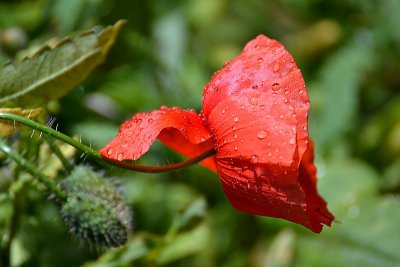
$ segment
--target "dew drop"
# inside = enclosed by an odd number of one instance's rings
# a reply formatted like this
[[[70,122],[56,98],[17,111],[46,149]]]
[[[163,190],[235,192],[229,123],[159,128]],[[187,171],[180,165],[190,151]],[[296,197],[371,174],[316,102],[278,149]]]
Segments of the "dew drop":
[[[151,119],[150,117],[148,120],[148,123],[152,123],[153,121],[152,117]]]
[[[236,124],[239,120],[239,117],[237,116],[236,115],[233,119],[233,120]]]
[[[109,155],[109,156],[113,153],[113,149],[111,148],[110,147],[107,151],[107,155]]]
[[[254,96],[252,98],[251,96],[250,103],[253,105],[257,105],[258,101],[258,97]]]
[[[274,91],[278,91],[280,88],[280,84],[278,83],[273,83],[272,86],[272,90]]]
[[[238,137],[237,133],[234,133],[233,138],[235,139],[239,138]]]
[[[267,138],[268,133],[264,130],[262,130],[257,133],[257,137],[261,140],[265,138],[266,136]]]
[[[280,119],[284,119],[284,115],[282,113],[279,117]]]
[[[160,110],[166,110],[169,108],[167,106],[163,105],[161,107],[160,105]]]
[[[272,152],[270,150],[268,153],[269,158],[270,157],[272,156]]]
[[[252,89],[258,89],[258,85],[254,85],[253,84]]]
[[[279,63],[275,63],[273,67],[273,72],[275,73],[279,71],[280,67]]]
[[[264,110],[265,109],[265,105],[261,105],[260,108],[260,110]]]
[[[250,163],[255,164],[258,162],[258,156],[256,155],[252,155],[250,159]]]
[[[243,105],[241,105],[241,109],[244,110],[245,108],[245,106]]]
[[[307,131],[307,126],[303,126],[303,131]]]
[[[123,153],[119,153],[117,156],[117,160],[120,161],[122,161],[124,157],[124,154]]]
[[[291,105],[289,105],[288,108],[290,111],[294,110],[294,107]]]
[[[127,135],[128,137],[132,137],[133,136],[133,132],[132,131],[128,131]]]
[[[207,139],[205,137],[201,136],[200,139],[201,142],[203,142]]]
[[[297,114],[296,113],[292,113],[291,117],[294,118],[296,118]]]
[[[234,151],[237,151],[238,149],[238,147],[236,146],[234,146]]]
[[[236,131],[236,126],[234,124],[231,129],[234,131],[235,129]]]
[[[260,48],[259,44],[256,44],[255,47],[255,49],[259,49]]]
[[[287,103],[288,101],[287,97],[286,99],[285,97],[284,102]]]
[[[261,63],[265,60],[264,59],[260,57],[260,58],[257,59],[258,62]]]
[[[303,89],[299,89],[298,92],[299,94],[303,94]]]
[[[294,138],[292,138],[289,140],[289,144],[294,145],[296,142]]]
[[[224,109],[222,109],[221,112],[223,114],[225,114],[226,110]]]

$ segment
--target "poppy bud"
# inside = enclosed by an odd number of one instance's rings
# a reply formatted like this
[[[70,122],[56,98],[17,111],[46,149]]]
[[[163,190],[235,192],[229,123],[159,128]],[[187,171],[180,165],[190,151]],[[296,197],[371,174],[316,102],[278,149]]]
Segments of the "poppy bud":
[[[66,202],[62,204],[60,212],[61,216],[69,228],[70,232],[80,239],[85,240],[94,245],[100,248],[109,247],[118,247],[127,242],[128,236],[131,230],[131,213],[124,201],[120,191],[109,180],[102,177],[97,173],[85,167],[79,166],[67,178],[60,182],[60,187],[68,193],[68,198]]]

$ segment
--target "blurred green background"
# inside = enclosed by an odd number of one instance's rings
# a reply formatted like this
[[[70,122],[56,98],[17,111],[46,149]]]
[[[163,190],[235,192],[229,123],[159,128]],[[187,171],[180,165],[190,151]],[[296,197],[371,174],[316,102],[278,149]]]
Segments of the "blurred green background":
[[[338,221],[318,235],[286,221],[237,213],[230,205],[224,195],[217,175],[199,166],[195,166],[173,173],[150,175],[112,169],[107,171],[108,175],[122,178],[121,185],[134,212],[134,231],[126,247],[101,253],[72,238],[59,218],[57,208],[40,193],[30,195],[12,247],[12,266],[83,266],[87,267],[136,266],[220,266],[224,267],[307,266],[400,266],[400,29],[400,0],[367,1],[363,0],[279,0],[275,1],[249,0],[151,0],[147,1],[127,0],[60,0],[0,1],[0,64],[23,55],[22,50],[40,45],[48,39],[62,36],[98,25],[110,25],[121,19],[128,20],[106,62],[89,77],[87,81],[57,103],[52,103],[49,108],[59,123],[59,130],[70,135],[81,134],[85,142],[100,148],[115,136],[119,124],[136,112],[157,109],[161,105],[200,109],[202,89],[216,70],[239,53],[247,41],[262,33],[278,40],[292,53],[304,75],[311,102],[310,123],[312,136],[316,141],[319,189]],[[156,143],[140,162],[147,164],[163,164],[183,159]],[[9,219],[10,205],[0,197],[0,227]],[[78,154],[75,164],[90,164],[90,159],[81,159]]]

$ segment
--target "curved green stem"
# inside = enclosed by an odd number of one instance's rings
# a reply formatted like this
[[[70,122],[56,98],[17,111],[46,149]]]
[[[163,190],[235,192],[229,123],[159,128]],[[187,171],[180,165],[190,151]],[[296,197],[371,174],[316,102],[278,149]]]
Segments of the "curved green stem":
[[[123,161],[114,160],[102,158],[99,153],[99,152],[56,130],[40,123],[18,115],[12,113],[4,112],[0,112],[0,119],[11,120],[22,124],[27,126],[31,128],[42,132],[48,135],[60,140],[91,156],[97,160],[101,165],[105,165],[106,162],[115,166],[126,169],[139,172],[154,173],[164,172],[176,170],[185,167],[192,165],[215,154],[216,153],[214,149],[209,150],[202,154],[184,161],[178,163],[162,166],[145,166],[137,165]]]
[[[30,119],[12,113],[4,112],[0,112],[0,119],[11,120],[17,122],[44,133],[55,138],[60,140],[76,148],[84,153],[89,154],[101,163],[103,163],[103,160],[97,151],[62,133],[57,131],[52,128]]]
[[[34,177],[40,182],[46,186],[48,190],[55,194],[58,199],[62,200],[66,200],[68,195],[59,188],[57,186],[53,181],[40,172],[36,170],[34,166],[30,163],[23,157],[21,155],[14,151],[2,141],[0,141],[0,151],[1,151],[18,163],[19,166],[24,169]]]
[[[139,172],[153,173],[157,173],[171,171],[183,168],[192,165],[201,161],[215,154],[216,153],[214,149],[211,149],[202,154],[199,155],[193,158],[188,159],[184,161],[173,164],[166,165],[162,166],[146,166],[136,165],[133,163],[128,163],[128,162],[109,159],[105,159],[105,160],[113,165],[118,166],[118,167]]]

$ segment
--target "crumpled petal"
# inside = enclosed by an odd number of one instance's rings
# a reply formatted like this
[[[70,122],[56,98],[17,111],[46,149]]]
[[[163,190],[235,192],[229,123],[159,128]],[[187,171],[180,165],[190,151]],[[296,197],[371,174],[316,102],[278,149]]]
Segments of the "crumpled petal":
[[[302,90],[305,93],[296,95],[303,100],[307,98],[304,81],[300,71],[289,52],[277,41],[269,38],[263,35],[259,35],[254,39],[247,43],[242,53],[233,59],[219,71],[215,73],[211,80],[203,89],[203,107],[202,114],[206,119],[209,114],[216,105],[227,97],[234,95],[246,90],[253,89],[260,92],[263,91],[269,92],[282,90],[283,91],[287,89],[290,92],[298,91]]]
[[[307,121],[309,102],[303,78],[289,53],[278,43],[263,36],[259,36],[247,45],[242,53],[216,74],[204,90],[203,107],[202,115],[207,119],[208,125],[214,137],[217,152],[216,157],[217,166],[224,190],[231,204],[240,211],[248,213],[281,218],[301,224],[315,232],[320,232],[323,224],[330,225],[333,217],[326,208],[326,204],[317,193],[315,185],[315,175],[309,170],[313,165],[312,159],[307,165],[300,164],[308,147],[309,142]]]
[[[187,156],[196,156],[212,148],[213,146],[212,139],[209,131],[204,125],[196,112],[189,110],[183,110],[176,107],[171,108],[163,107],[159,110],[145,113],[136,113],[133,117],[122,124],[117,135],[113,140],[100,150],[100,154],[105,158],[113,160],[137,160],[142,155],[147,152],[150,146],[159,135],[164,143],[181,153]],[[212,168],[213,164],[209,162],[208,167]]]

